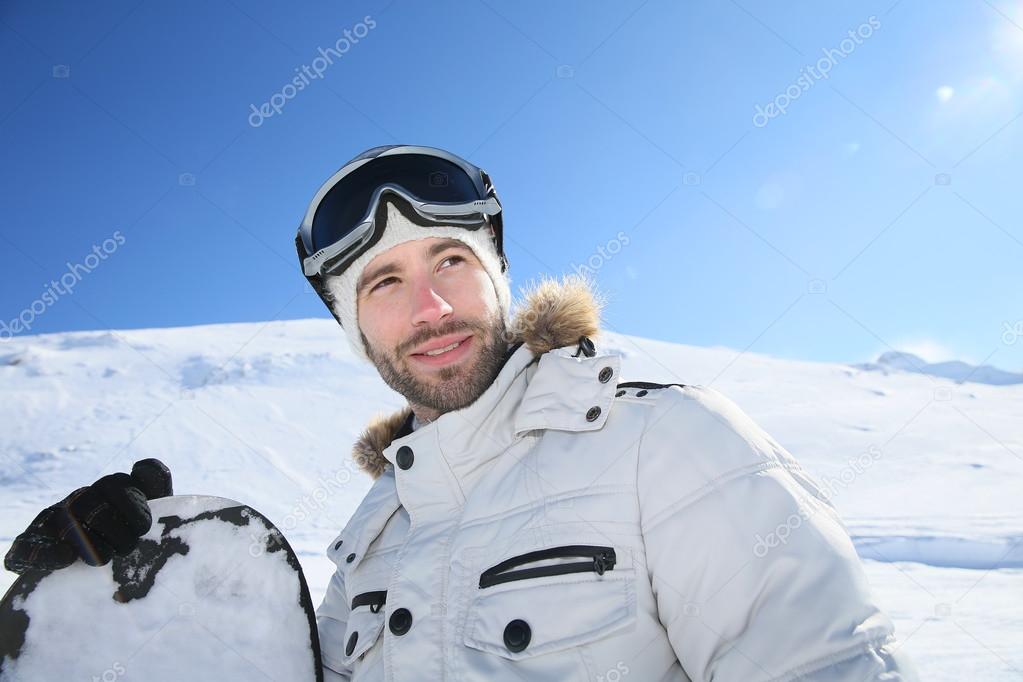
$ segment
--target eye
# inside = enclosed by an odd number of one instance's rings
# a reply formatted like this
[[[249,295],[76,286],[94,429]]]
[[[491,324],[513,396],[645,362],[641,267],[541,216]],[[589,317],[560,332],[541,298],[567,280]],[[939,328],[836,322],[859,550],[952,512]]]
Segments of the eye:
[[[370,289],[370,291],[374,291],[380,289],[385,285],[393,280],[396,281],[396,278],[392,277],[387,277],[379,282]]]
[[[459,255],[452,255],[445,258],[442,262],[443,263],[448,261],[452,261],[453,265],[455,263],[464,262],[465,258]]]

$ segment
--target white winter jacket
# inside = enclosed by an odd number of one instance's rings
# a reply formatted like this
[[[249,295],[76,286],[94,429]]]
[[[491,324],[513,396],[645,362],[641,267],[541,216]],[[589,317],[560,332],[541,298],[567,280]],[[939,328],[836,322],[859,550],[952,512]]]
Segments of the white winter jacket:
[[[327,553],[338,567],[317,614],[325,680],[410,682],[428,680],[754,681],[765,680],[916,680],[894,637],[892,623],[873,603],[863,569],[842,523],[820,490],[787,451],[732,402],[711,387],[619,381],[620,359],[588,341],[598,335],[598,307],[587,285],[569,281],[537,288],[515,318],[516,341],[496,381],[472,404],[412,431],[409,408],[372,423],[354,448],[355,459],[377,480]]]

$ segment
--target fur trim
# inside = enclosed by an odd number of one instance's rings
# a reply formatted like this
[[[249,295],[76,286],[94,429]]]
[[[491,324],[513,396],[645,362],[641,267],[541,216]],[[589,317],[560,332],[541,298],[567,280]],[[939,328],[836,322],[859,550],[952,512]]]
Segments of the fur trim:
[[[580,336],[598,337],[600,329],[600,312],[604,304],[591,281],[577,275],[568,275],[560,281],[546,277],[523,293],[524,302],[516,312],[510,330],[514,343],[523,342],[536,355],[541,355],[551,350],[578,343]]]
[[[374,479],[379,478],[389,463],[383,455],[383,451],[394,438],[411,413],[411,408],[407,405],[400,410],[389,415],[379,415],[373,418],[353,447],[352,457],[354,462]]]
[[[557,348],[578,344],[580,336],[595,338],[600,334],[600,313],[605,303],[595,290],[592,281],[577,275],[568,275],[560,281],[546,277],[523,293],[524,302],[518,307],[508,331],[513,344],[522,342],[536,357]],[[407,405],[395,413],[373,418],[353,447],[353,461],[374,479],[379,477],[389,464],[382,452],[396,438],[399,431],[411,414],[411,407]]]

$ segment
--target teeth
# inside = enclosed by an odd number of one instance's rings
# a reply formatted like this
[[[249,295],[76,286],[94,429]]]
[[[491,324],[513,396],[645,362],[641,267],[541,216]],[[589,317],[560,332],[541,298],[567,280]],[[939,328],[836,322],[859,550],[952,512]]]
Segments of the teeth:
[[[424,352],[425,355],[434,356],[450,351],[457,347],[461,344],[461,341],[457,341],[443,348],[431,351]]]

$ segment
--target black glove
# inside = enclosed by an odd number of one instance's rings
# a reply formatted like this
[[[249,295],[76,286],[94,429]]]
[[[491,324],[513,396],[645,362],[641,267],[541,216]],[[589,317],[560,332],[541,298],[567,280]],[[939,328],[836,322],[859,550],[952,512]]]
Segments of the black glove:
[[[60,502],[42,511],[24,532],[17,536],[5,557],[4,565],[7,570],[20,574],[29,569],[43,569],[54,570],[68,566],[80,557],[91,566],[107,565],[113,555],[127,554],[137,546],[141,536],[148,532],[152,524],[152,516],[147,500],[173,495],[169,468],[157,459],[145,459],[134,463],[131,474],[115,473],[102,477],[90,486],[77,489]]]

